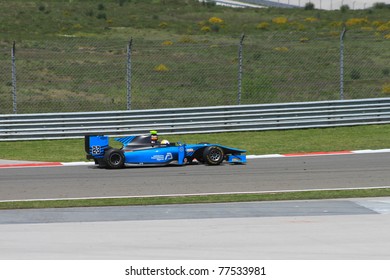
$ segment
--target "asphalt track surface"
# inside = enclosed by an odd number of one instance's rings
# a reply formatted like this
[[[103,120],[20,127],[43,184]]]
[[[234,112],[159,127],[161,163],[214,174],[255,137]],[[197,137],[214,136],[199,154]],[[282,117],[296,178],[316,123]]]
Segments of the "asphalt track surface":
[[[119,170],[108,170],[90,166],[45,167],[34,168],[10,168],[0,169],[0,200],[47,199],[70,198],[107,197],[160,195],[195,194],[209,193],[278,191],[320,189],[353,188],[380,187],[389,186],[390,176],[389,153],[337,155],[304,157],[269,158],[249,160],[247,165],[234,165],[208,166],[202,165],[163,167],[132,167]]]
[[[64,259],[167,260],[229,260],[251,259],[278,260],[390,260],[390,198],[372,198],[370,199],[279,202],[262,202],[211,204],[91,208],[50,209],[38,210],[0,210],[0,259],[46,259]]]
[[[196,259],[280,259],[321,260],[325,259],[378,260],[390,260],[390,198],[330,200],[179,205],[87,208],[8,210],[0,210],[0,259]],[[214,167],[199,165],[167,168],[131,168],[120,170],[103,170],[88,166],[37,168],[20,168],[0,169],[0,190],[1,200],[73,197],[101,197],[196,193],[268,191],[335,188],[378,187],[388,186],[390,176],[388,163],[389,153],[377,154],[360,154],[336,156],[273,158],[251,160],[244,166],[225,165]]]

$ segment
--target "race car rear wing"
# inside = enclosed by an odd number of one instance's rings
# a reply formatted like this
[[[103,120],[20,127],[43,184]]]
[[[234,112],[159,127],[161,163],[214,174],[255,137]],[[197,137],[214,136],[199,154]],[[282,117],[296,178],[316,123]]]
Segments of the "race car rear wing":
[[[87,159],[97,158],[101,158],[103,157],[105,152],[109,147],[109,138],[108,136],[98,135],[86,135],[85,138],[85,151],[87,154]]]

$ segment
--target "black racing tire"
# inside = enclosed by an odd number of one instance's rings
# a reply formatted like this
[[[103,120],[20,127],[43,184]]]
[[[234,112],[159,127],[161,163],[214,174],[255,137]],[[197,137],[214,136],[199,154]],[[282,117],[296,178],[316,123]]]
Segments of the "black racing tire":
[[[206,164],[211,165],[217,165],[221,164],[224,159],[224,153],[223,149],[217,146],[208,146],[210,147],[206,147],[203,152],[203,159]]]
[[[124,155],[122,151],[118,149],[111,149],[107,151],[106,152],[104,156],[104,160],[106,164],[105,166],[110,169],[116,169],[123,168],[124,166],[125,159]]]

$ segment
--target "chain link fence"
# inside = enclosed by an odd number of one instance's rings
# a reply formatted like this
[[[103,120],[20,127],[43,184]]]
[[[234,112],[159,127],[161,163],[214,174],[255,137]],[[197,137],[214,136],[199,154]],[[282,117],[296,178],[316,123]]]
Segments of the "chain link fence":
[[[347,32],[343,38],[342,33],[329,37],[322,37],[298,36],[292,40],[283,38],[270,37],[259,46],[249,43],[244,46],[245,52],[245,66],[243,86],[243,103],[256,103],[289,102],[349,99],[384,97],[390,93],[385,90],[386,84],[390,81],[389,68],[390,41],[373,36],[363,36],[358,33]]]
[[[190,37],[184,37],[177,41],[144,41],[135,39],[130,42],[108,40],[104,41],[85,38],[66,38],[53,42],[17,42],[14,51],[14,64],[12,56],[12,42],[0,43],[0,114],[120,110],[246,104],[273,103],[385,97],[390,95],[390,40],[378,35],[355,31],[347,31],[343,37],[341,32],[326,36],[294,33],[286,36],[273,32],[261,38],[257,37],[221,38],[197,41]]]
[[[124,82],[126,78],[126,52],[125,45],[117,44],[113,45],[94,42],[90,40],[82,40],[71,38],[62,41],[34,43],[24,42],[20,44],[16,42],[15,52],[16,86],[12,84],[13,78],[10,71],[12,68],[11,59],[4,59],[11,50],[5,51],[3,46],[2,63],[4,68],[0,70],[2,74],[0,91],[1,101],[0,113],[11,113],[12,96],[16,96],[17,104],[17,113],[55,112],[80,111],[118,110],[122,108],[125,92]],[[15,87],[17,92],[12,92]]]

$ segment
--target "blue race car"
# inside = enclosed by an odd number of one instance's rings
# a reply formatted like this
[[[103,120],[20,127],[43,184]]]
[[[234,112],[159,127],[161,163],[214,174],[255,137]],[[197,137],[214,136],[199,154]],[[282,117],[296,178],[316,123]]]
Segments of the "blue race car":
[[[108,136],[98,135],[91,135],[85,136],[85,150],[87,154],[87,159],[93,159],[101,167],[112,169],[116,169],[131,165],[167,165],[171,163],[176,163],[179,165],[189,164],[196,160],[200,163],[211,165],[219,165],[225,160],[229,163],[236,164],[241,163],[246,163],[246,151],[217,144],[201,143],[195,144],[170,143],[166,140],[158,141],[157,131],[151,131],[149,135],[131,136],[115,138],[115,140],[122,143],[122,148],[118,149],[109,146],[109,140]]]

